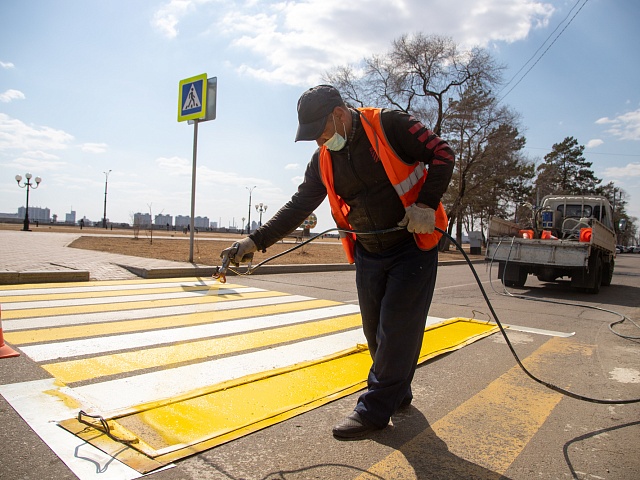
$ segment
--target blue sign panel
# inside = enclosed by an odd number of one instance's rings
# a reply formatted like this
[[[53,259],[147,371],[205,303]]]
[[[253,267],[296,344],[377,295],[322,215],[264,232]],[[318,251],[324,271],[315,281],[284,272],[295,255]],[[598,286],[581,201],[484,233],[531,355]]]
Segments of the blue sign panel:
[[[180,81],[179,90],[178,121],[198,119],[205,117],[206,111],[207,77],[206,73],[197,76],[188,78]]]

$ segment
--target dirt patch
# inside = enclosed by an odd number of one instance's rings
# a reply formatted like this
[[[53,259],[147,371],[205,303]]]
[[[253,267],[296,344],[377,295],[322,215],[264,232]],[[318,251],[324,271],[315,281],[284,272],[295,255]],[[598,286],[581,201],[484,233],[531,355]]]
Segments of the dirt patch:
[[[170,260],[184,262],[189,262],[190,244],[189,239],[143,238],[112,237],[103,235],[99,236],[83,236],[71,243],[70,247],[148,258]],[[254,256],[254,265],[263,260],[293,247],[299,247],[295,250],[274,260],[273,264],[285,265],[292,264],[317,264],[346,263],[346,257],[338,240],[331,242],[313,242],[301,247],[297,244],[291,243],[278,243],[270,247],[266,253],[256,252]],[[194,239],[193,260],[197,264],[214,266],[220,264],[220,252],[238,240],[237,236],[230,240],[207,239]]]

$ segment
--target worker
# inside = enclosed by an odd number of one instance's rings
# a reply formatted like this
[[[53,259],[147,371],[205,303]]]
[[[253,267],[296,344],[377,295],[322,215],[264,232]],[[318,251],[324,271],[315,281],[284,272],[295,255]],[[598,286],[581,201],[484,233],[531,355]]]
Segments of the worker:
[[[337,89],[329,85],[320,85],[303,92],[297,106],[299,124],[295,141],[316,141],[318,146],[306,168],[304,179],[293,196],[270,220],[248,236],[221,252],[221,257],[237,264],[249,261],[255,251],[263,251],[292,232],[328,197],[333,217],[339,228],[359,232],[340,235],[348,261],[355,264],[357,289],[364,333],[373,362],[368,377],[368,388],[359,398],[353,412],[333,427],[333,435],[340,439],[362,437],[386,426],[394,412],[409,405],[413,398],[411,384],[421,349],[424,330],[436,280],[439,234],[434,228],[446,229],[447,219],[441,201],[450,181],[454,166],[454,155],[449,145],[411,115],[401,111],[373,108],[352,108],[346,105]]]

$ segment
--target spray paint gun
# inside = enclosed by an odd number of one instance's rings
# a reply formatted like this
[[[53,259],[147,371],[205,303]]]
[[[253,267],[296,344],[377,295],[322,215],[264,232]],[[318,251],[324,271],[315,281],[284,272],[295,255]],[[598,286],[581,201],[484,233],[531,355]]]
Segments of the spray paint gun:
[[[236,255],[239,246],[239,242],[235,242],[232,247],[223,251],[221,255],[222,261],[222,265],[216,268],[213,278],[218,280],[221,283],[226,283],[226,275],[228,270],[230,270],[230,264],[232,264],[238,268],[240,263],[247,263],[247,268],[250,272],[254,254],[252,253],[254,252],[245,254],[240,260],[236,260]]]

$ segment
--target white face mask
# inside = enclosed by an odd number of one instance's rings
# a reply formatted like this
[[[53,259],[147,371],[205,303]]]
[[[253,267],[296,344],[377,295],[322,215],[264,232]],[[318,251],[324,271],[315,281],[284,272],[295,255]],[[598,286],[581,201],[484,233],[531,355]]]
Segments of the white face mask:
[[[323,144],[331,151],[338,151],[345,147],[347,141],[346,138],[346,128],[343,122],[343,127],[345,135],[344,137],[337,133],[337,129],[335,121],[335,117],[332,115],[333,120],[334,124],[334,127],[336,131],[332,137]]]

